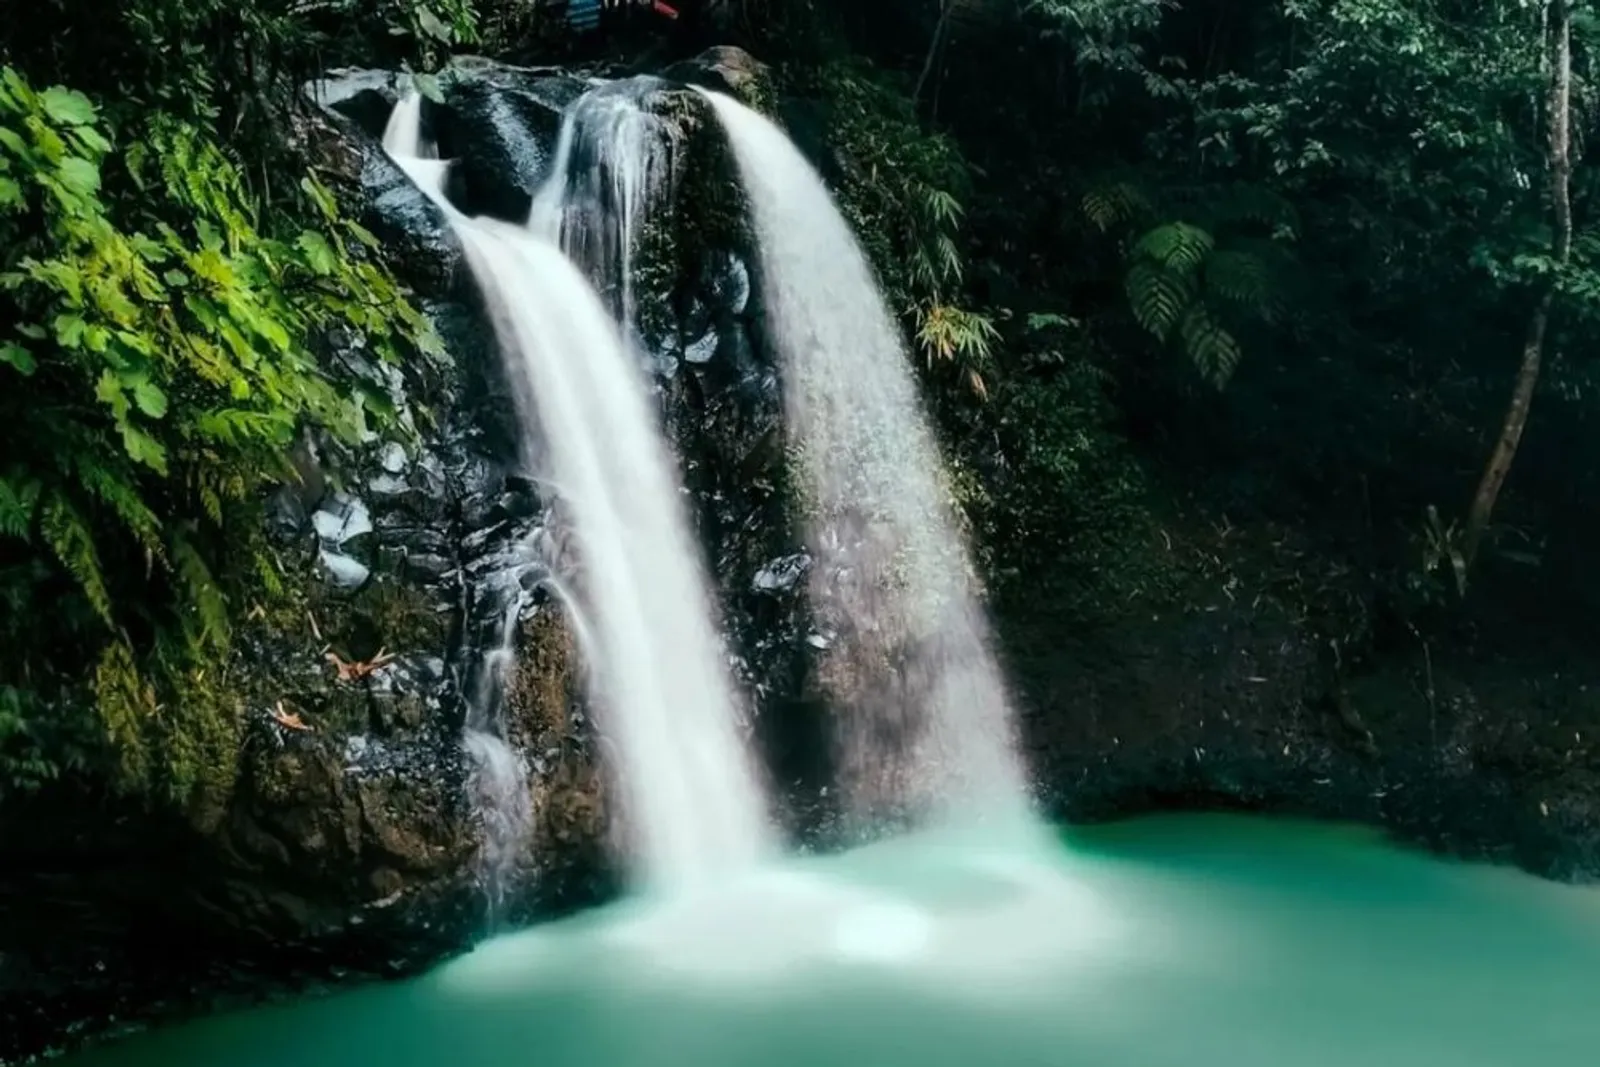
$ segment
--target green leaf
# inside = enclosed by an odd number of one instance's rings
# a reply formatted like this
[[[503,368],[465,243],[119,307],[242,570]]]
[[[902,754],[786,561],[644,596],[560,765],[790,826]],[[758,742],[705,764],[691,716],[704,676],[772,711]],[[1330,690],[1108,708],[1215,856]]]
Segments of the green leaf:
[[[81,346],[86,324],[83,318],[75,314],[60,314],[54,321],[54,327],[55,337],[58,343],[67,348],[74,349]]]
[[[344,229],[357,241],[365,247],[375,251],[381,249],[381,243],[376,236],[364,227],[354,222],[349,222]]]
[[[413,82],[418,92],[427,99],[438,104],[444,104],[444,95],[442,86],[439,80],[435,75],[423,73],[413,74]]]
[[[154,419],[162,418],[166,414],[168,406],[166,396],[159,387],[147,379],[140,379],[133,384],[133,393],[136,405],[143,414]]]
[[[29,538],[41,490],[40,482],[32,479],[19,482],[0,475],[0,535],[25,540]]]
[[[150,263],[157,263],[164,262],[168,257],[168,251],[158,242],[146,235],[137,233],[129,236],[129,244],[143,259]]]
[[[9,342],[0,344],[0,362],[11,366],[24,376],[32,375],[36,369],[37,364],[31,352],[27,349],[14,343]]]
[[[88,97],[79,92],[59,87],[52,87],[44,90],[39,97],[40,105],[51,119],[63,125],[78,126],[90,125],[97,120],[96,109]]]
[[[445,44],[451,43],[453,36],[449,27],[428,7],[417,7],[416,12],[417,21],[423,32]]]
[[[313,231],[305,231],[300,234],[295,243],[305,256],[308,264],[315,273],[321,276],[327,276],[333,273],[337,265],[337,257],[332,247],[322,235]]]
[[[314,178],[309,175],[301,180],[301,188],[313,202],[323,216],[330,220],[336,218],[338,214],[337,203],[331,192]]]
[[[164,475],[167,473],[167,456],[165,447],[157,440],[131,424],[124,424],[120,429],[125,450],[130,458]]]
[[[1131,309],[1139,324],[1159,339],[1165,340],[1193,299],[1192,282],[1188,277],[1154,265],[1147,260],[1135,263],[1130,269],[1125,283]]]
[[[398,414],[392,398],[383,390],[361,383],[356,386],[356,392],[363,406],[383,419],[387,420],[395,418]]]
[[[1135,246],[1136,253],[1153,259],[1172,270],[1182,273],[1190,272],[1198,268],[1214,247],[1214,239],[1210,233],[1198,227],[1180,222],[1173,222],[1156,228],[1146,233]]]
[[[75,156],[67,156],[58,163],[58,173],[63,185],[78,195],[87,197],[97,192],[100,187],[100,175],[98,167],[91,161]]]
[[[1055,327],[1066,328],[1075,328],[1081,325],[1079,321],[1059,314],[1047,312],[1033,312],[1028,314],[1026,319],[1027,327],[1030,331],[1041,331]]]
[[[196,232],[202,249],[211,252],[220,252],[223,246],[222,234],[210,220],[203,218],[196,221]]]
[[[95,128],[91,126],[82,126],[72,130],[72,136],[84,151],[98,155],[102,155],[109,152],[113,147],[111,142]]]
[[[1242,357],[1242,352],[1235,338],[1213,318],[1203,305],[1195,304],[1187,312],[1181,325],[1181,331],[1185,345],[1191,358],[1202,375],[1218,389],[1224,387],[1236,369]]]
[[[53,494],[45,503],[41,520],[41,532],[62,566],[75,578],[96,612],[109,626],[112,622],[112,604],[101,569],[92,531],[83,516],[64,496]]]
[[[96,398],[111,409],[114,417],[119,423],[125,420],[130,408],[129,403],[121,381],[114,371],[107,369],[101,375],[96,384]]]
[[[21,186],[12,179],[0,176],[0,209],[24,203],[24,199]]]

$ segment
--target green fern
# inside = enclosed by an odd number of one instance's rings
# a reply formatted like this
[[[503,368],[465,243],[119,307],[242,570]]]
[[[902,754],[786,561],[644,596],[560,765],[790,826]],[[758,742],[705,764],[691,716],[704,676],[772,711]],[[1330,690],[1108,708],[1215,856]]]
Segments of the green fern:
[[[271,549],[263,548],[251,554],[251,561],[255,578],[264,593],[271,598],[281,597],[286,591],[280,564]]]
[[[126,473],[104,465],[83,452],[71,455],[71,473],[82,487],[95,499],[106,506],[147,551],[159,555],[163,550],[160,519],[141,497],[139,487]]]
[[[1193,276],[1175,271],[1158,263],[1147,260],[1138,260],[1129,268],[1125,285],[1131,308],[1137,322],[1159,340],[1165,341],[1195,299],[1197,288]]]
[[[1242,354],[1239,345],[1232,335],[1216,321],[1203,304],[1195,303],[1186,310],[1180,330],[1186,350],[1203,377],[1220,389],[1225,386],[1238,366]]]
[[[1101,232],[1107,232],[1147,215],[1154,209],[1150,201],[1139,189],[1129,183],[1116,183],[1089,191],[1082,199],[1081,208],[1086,218]]]
[[[77,582],[94,611],[107,626],[114,626],[113,607],[91,529],[84,517],[68,499],[57,493],[52,493],[44,502],[40,526],[43,538],[61,565]]]
[[[1268,188],[1244,182],[1167,187],[1156,196],[1125,180],[1096,186],[1083,196],[1082,213],[1095,229],[1117,236],[1126,252],[1124,285],[1133,319],[1160,342],[1178,344],[1202,376],[1219,386],[1231,378],[1243,356],[1236,335],[1223,324],[1237,320],[1271,322],[1281,313],[1283,281],[1295,265],[1286,248],[1298,235],[1299,221],[1292,204]]]
[[[10,477],[0,476],[0,536],[28,541],[31,535],[42,487],[37,479],[16,476]]]
[[[289,413],[281,411],[256,411],[232,408],[224,408],[203,413],[196,419],[195,428],[206,440],[217,444],[235,447],[246,447],[258,442],[267,441],[281,447],[289,445],[295,428],[295,421]]]
[[[1210,254],[1205,264],[1205,284],[1207,291],[1244,309],[1259,312],[1266,312],[1275,300],[1276,288],[1267,262],[1259,256],[1246,251],[1223,249]]]
[[[174,571],[182,589],[186,604],[185,630],[193,644],[199,647],[220,648],[226,646],[231,630],[227,600],[205,560],[189,539],[176,531],[170,538],[170,552]]]
[[[1150,260],[1174,273],[1184,276],[1192,275],[1199,270],[1215,247],[1215,240],[1210,232],[1183,222],[1170,222],[1150,230],[1139,239],[1134,248],[1134,256]]]
[[[92,681],[96,709],[103,733],[113,754],[113,780],[123,791],[138,792],[149,783],[151,763],[147,740],[147,724],[159,714],[158,702],[153,688],[140,671],[132,649],[125,641],[115,640],[105,646],[95,666]]]
[[[282,578],[259,564],[250,503],[286,471],[285,445],[308,423],[349,445],[391,418],[389,406],[327,369],[316,347],[331,333],[354,335],[384,361],[440,357],[443,345],[395,282],[371,256],[373,237],[343,219],[330,192],[307,175],[295,225],[261,210],[228,148],[199,112],[180,118],[153,106],[129,114],[116,152],[94,100],[65,88],[36,89],[14,70],[0,66],[0,423],[6,467],[0,478],[0,534],[9,545],[0,573],[1,637],[9,653],[0,666],[0,691],[25,694],[12,704],[11,746],[0,746],[0,791],[39,766],[63,767],[85,757],[42,739],[66,736],[65,729],[31,730],[35,717],[63,705],[61,693],[93,692],[95,716],[81,721],[99,770],[118,788],[162,804],[223,795],[238,733],[237,700],[222,685],[233,623],[229,605],[285,594]]]
[[[1163,343],[1176,339],[1200,374],[1219,389],[1232,378],[1243,355],[1236,336],[1223,325],[1217,307],[1224,304],[1236,314],[1269,321],[1276,313],[1278,280],[1268,259],[1243,242],[1238,247],[1220,248],[1212,232],[1189,222],[1174,221],[1152,228],[1133,242],[1125,284],[1134,321]]]

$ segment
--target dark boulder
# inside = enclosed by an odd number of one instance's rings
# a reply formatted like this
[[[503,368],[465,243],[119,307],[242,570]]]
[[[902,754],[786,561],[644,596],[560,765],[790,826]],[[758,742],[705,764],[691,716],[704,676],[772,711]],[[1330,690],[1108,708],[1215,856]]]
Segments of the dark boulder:
[[[551,172],[563,111],[584,90],[584,83],[576,78],[524,72],[520,69],[480,65],[459,70],[448,82],[443,102],[432,109],[432,129],[440,157],[459,161],[455,172],[460,178],[450,189],[452,201],[468,215],[485,215],[516,223],[526,221],[533,196]]]

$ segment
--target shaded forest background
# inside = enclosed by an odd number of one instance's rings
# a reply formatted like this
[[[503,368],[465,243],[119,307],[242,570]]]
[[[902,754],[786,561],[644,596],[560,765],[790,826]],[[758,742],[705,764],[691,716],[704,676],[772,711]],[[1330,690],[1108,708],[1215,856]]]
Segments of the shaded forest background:
[[[718,42],[742,44],[773,67],[774,108],[829,175],[905,320],[1008,642],[1023,649],[1142,617],[1202,610],[1202,595],[1248,584],[1316,632],[1338,670],[1444,647],[1506,659],[1526,672],[1593,647],[1597,362],[1587,343],[1600,320],[1599,170],[1586,158],[1598,104],[1590,75],[1600,21],[1564,0],[773,0],[685,5],[676,23],[638,12],[597,38],[573,38],[556,12],[501,1],[140,0],[111,16],[87,0],[55,0],[0,30],[0,663],[0,798],[65,778],[152,804],[212,808],[225,791],[241,713],[226,685],[232,631],[284,584],[258,532],[263,488],[283,477],[296,429],[310,420],[351,438],[398,415],[318,357],[332,332],[358,332],[387,360],[435,359],[439,344],[384,269],[378,243],[345,216],[300,152],[297,84],[339,64],[409,65],[424,87],[460,53],[531,62],[664,61]],[[1475,508],[1520,382],[1531,390],[1526,425],[1492,509]]]

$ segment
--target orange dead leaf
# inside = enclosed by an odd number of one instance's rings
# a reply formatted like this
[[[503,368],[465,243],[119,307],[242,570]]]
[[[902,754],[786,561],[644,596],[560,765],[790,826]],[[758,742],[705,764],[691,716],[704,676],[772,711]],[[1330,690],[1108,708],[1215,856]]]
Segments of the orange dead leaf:
[[[312,731],[313,727],[305,723],[297,712],[291,712],[285,711],[282,701],[278,701],[271,713],[274,720],[284,727],[299,731]]]
[[[343,682],[351,682],[363,679],[394,660],[395,656],[382,649],[369,661],[347,661],[331,650],[325,652],[325,659],[333,665],[336,671],[337,680]]]

